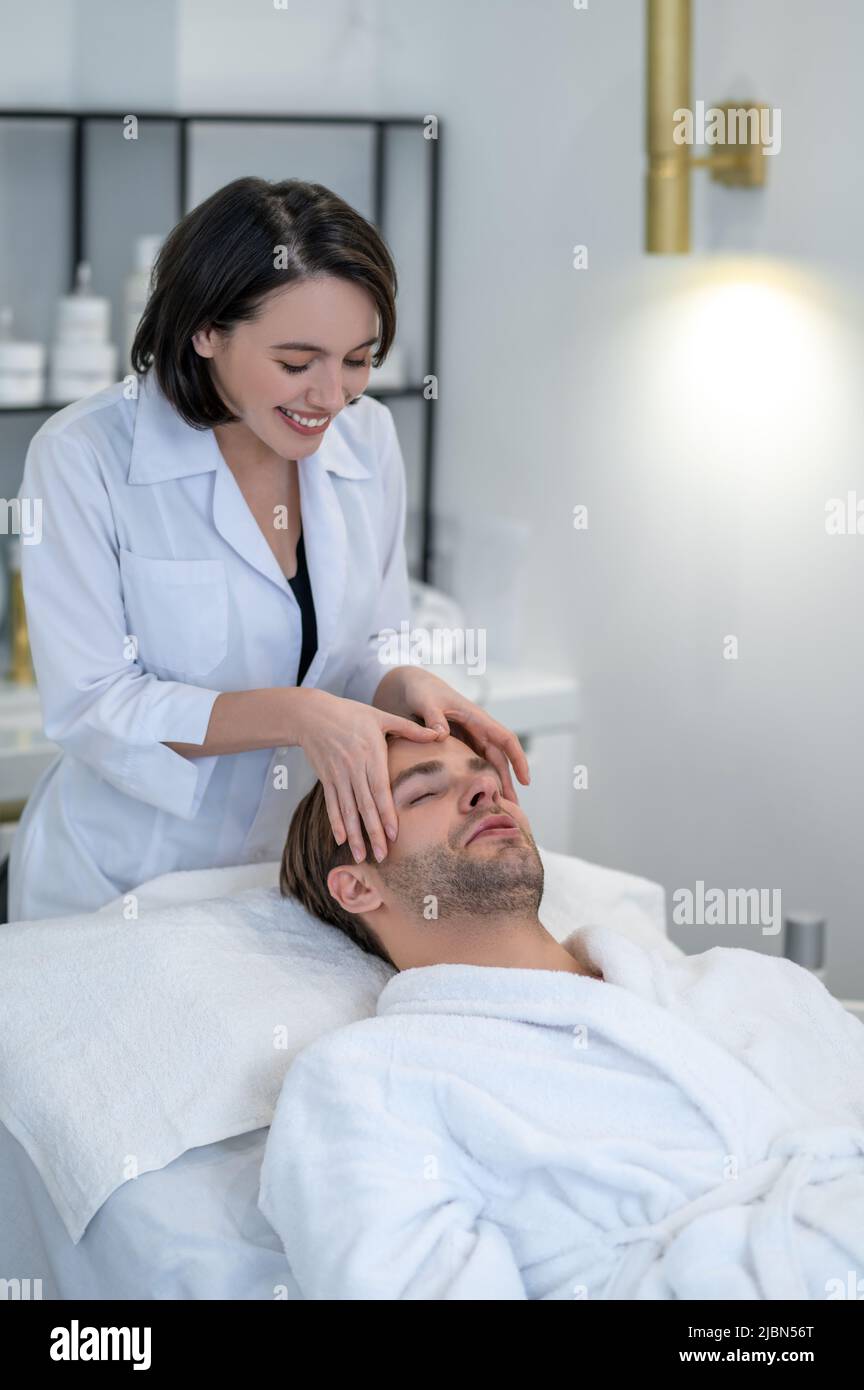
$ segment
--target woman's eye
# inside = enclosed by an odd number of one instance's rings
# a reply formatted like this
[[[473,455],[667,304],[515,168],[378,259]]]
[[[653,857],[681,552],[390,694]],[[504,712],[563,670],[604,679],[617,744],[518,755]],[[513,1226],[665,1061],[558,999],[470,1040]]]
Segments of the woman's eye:
[[[308,369],[309,364],[298,366],[285,363],[282,363],[283,369],[292,374],[296,374],[304,372]],[[368,367],[369,363],[362,361],[352,360],[346,359],[345,365],[349,367],[358,369]]]

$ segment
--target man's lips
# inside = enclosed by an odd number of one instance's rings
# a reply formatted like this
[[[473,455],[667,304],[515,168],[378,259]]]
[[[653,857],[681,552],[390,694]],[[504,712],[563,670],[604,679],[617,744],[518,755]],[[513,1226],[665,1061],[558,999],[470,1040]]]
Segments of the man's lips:
[[[511,835],[515,832],[521,834],[518,826],[510,816],[500,814],[486,817],[478,823],[470,833],[465,842],[465,847],[480,835],[486,833],[502,835],[508,831]]]

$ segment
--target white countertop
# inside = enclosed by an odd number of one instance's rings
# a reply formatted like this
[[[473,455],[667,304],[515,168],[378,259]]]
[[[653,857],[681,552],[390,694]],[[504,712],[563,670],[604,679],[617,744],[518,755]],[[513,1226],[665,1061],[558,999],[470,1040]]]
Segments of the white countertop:
[[[519,734],[551,733],[575,728],[580,721],[580,685],[574,678],[546,671],[488,662],[484,672],[475,675],[459,667],[428,667],[463,695],[490,712],[492,716]]]

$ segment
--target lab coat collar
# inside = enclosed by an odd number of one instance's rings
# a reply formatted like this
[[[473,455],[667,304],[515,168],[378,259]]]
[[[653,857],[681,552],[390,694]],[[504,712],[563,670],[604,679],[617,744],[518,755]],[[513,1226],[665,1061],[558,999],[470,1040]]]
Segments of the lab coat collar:
[[[162,482],[216,469],[221,455],[213,429],[197,429],[185,422],[164,395],[152,368],[143,377],[138,377],[138,398],[129,471],[126,480],[132,484]],[[331,426],[325,434],[318,449],[312,457],[326,470],[344,477],[359,479],[371,477],[369,469],[356,457],[342,433]]]

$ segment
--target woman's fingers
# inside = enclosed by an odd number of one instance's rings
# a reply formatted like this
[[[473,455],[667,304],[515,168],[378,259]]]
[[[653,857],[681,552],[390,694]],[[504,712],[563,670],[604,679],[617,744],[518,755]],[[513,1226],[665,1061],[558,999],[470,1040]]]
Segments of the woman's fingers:
[[[347,763],[329,784],[325,782],[325,800],[335,838],[340,843],[346,837],[356,863],[365,862],[366,852],[363,831],[364,827],[377,861],[381,862],[388,852],[387,838],[395,840],[398,830],[398,819],[390,785],[385,732],[423,743],[437,742],[443,736],[435,730],[403,717],[392,715],[383,720],[376,746],[360,764]],[[530,778],[527,760],[517,737],[479,708],[470,706],[466,708],[446,708],[441,712],[460,723],[475,751],[494,766],[500,777],[503,795],[518,806],[518,797],[511,773],[511,761],[526,783]]]
[[[491,745],[501,750],[512,764],[521,781],[527,785],[530,781],[530,771],[526,755],[518,738],[515,734],[478,707],[474,707],[461,711],[453,709],[445,711],[454,719],[463,723],[467,731],[477,734],[487,746]]]
[[[398,822],[390,788],[385,731],[423,742],[437,742],[441,736],[434,731],[399,716],[387,717],[376,748],[368,763],[364,760],[356,773],[348,762],[341,773],[335,773],[331,782],[324,781],[325,800],[332,829],[337,842],[343,842],[339,834],[347,840],[357,863],[366,860],[366,847],[363,837],[364,824],[374,852],[380,850],[379,861],[387,855],[388,838],[395,840],[398,830]]]
[[[337,791],[341,813],[347,832],[348,842],[356,862],[361,862],[365,859],[366,851],[352,784],[346,771],[337,774]]]
[[[360,767],[355,776],[354,783],[355,798],[376,858],[379,862],[386,856],[387,846],[385,834],[375,801],[369,783],[366,765]],[[380,743],[385,744],[383,738]]]
[[[523,784],[528,785],[531,777],[528,759],[519,739],[514,733],[503,726],[499,725],[501,736],[500,746],[511,762]]]
[[[511,775],[510,766],[506,756],[495,741],[494,722],[478,710],[476,718],[473,711],[456,713],[451,711],[452,717],[462,723],[465,732],[475,752],[486,758],[497,770],[501,779],[503,796],[519,805],[518,797]]]
[[[395,840],[398,832],[398,820],[390,784],[386,742],[382,740],[382,745],[373,758],[367,768],[367,775],[371,791],[374,798],[385,830],[391,840]]]
[[[449,735],[449,722],[440,704],[432,700],[418,700],[414,712],[423,722],[426,728],[433,729],[444,735]]]
[[[356,862],[366,861],[366,847],[363,836],[364,825],[378,863],[385,857],[387,850],[387,841],[378,810],[369,785],[364,764],[350,781],[347,774],[339,781],[338,790],[340,809],[348,831],[348,841]]]
[[[387,855],[388,839],[395,840],[398,833],[398,819],[390,785],[385,733],[431,745],[447,734],[403,716],[386,714],[381,718],[380,737],[366,759],[346,762],[324,786],[326,805],[334,835],[339,844],[346,838],[356,862],[366,861],[364,828],[379,863]],[[511,774],[511,762],[524,782],[531,780],[527,760],[517,736],[470,701],[466,707],[436,707],[436,717],[452,718],[460,724],[475,751],[489,761],[499,774],[504,796],[518,805],[518,798]]]
[[[384,727],[385,732],[392,732],[398,736],[412,739],[423,742],[437,741],[441,736],[437,730],[419,724],[413,720],[394,715],[387,715]]]
[[[509,800],[518,804],[518,799],[511,775],[510,766],[506,757],[491,739],[485,746],[484,755],[497,769],[501,778],[503,794]]]
[[[496,721],[490,720],[490,738],[494,746],[500,749],[512,764],[521,781],[527,785],[530,781],[530,771],[526,755],[518,738],[514,733]]]
[[[326,807],[335,839],[341,845],[347,836],[346,829],[341,815],[337,793],[334,783],[325,779],[323,783],[323,787]]]
[[[398,819],[390,785],[386,733],[424,743],[436,743],[444,735],[403,716],[389,715],[382,720],[379,736],[365,758],[347,762],[329,779],[322,778],[327,809],[334,835],[339,844],[346,838],[356,863],[365,862],[364,827],[377,861],[381,862],[388,852],[387,836],[394,841],[398,832]],[[499,775],[504,796],[519,805],[510,767],[511,760],[526,782],[530,779],[526,757],[517,736],[477,707],[470,705],[466,708],[444,708],[441,713],[458,721],[475,751],[494,766]]]
[[[497,770],[501,779],[503,795],[508,799],[518,804],[518,797],[511,776],[509,763],[504,755],[489,737],[474,735],[474,749],[487,759]]]

